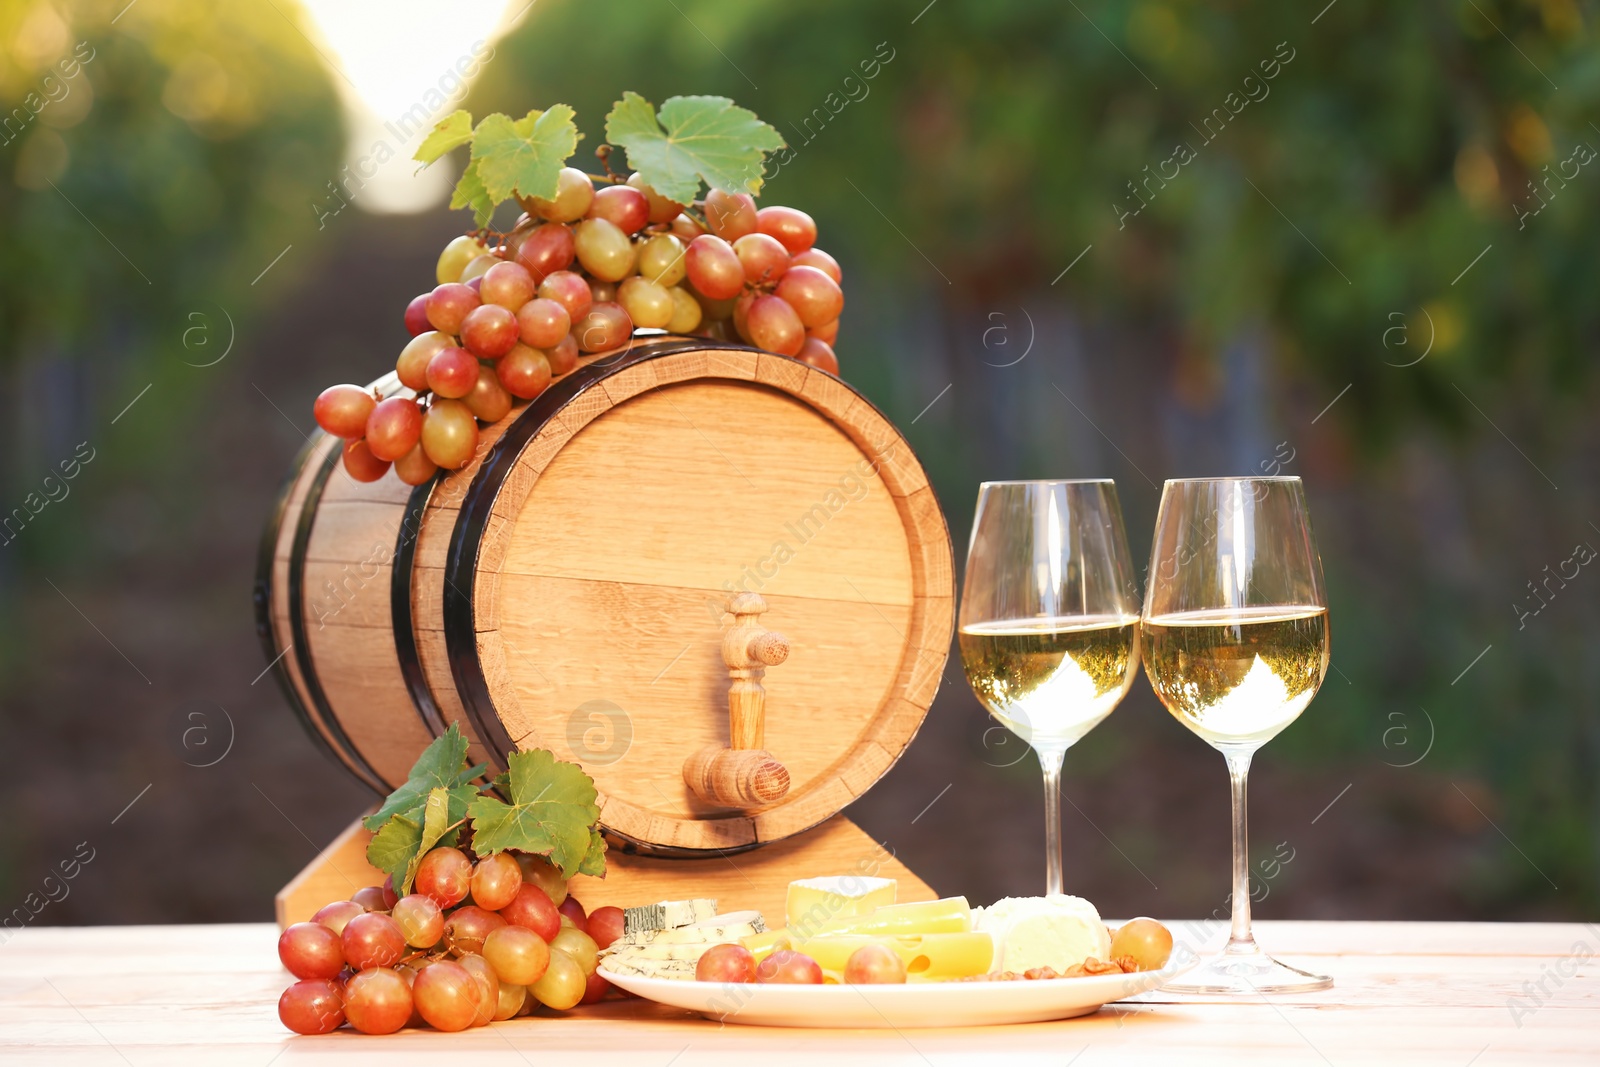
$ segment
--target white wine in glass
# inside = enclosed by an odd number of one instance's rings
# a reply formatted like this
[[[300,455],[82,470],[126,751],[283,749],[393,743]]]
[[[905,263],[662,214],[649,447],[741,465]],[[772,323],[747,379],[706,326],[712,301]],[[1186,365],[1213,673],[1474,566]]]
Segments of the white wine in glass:
[[[1231,934],[1223,955],[1163,988],[1178,992],[1237,994],[1308,991],[1329,988],[1333,980],[1275,962],[1256,945],[1251,928],[1247,827],[1247,774],[1254,752],[1300,716],[1316,694],[1329,663],[1329,626],[1322,569],[1312,536],[1301,481],[1297,478],[1221,478],[1167,481],[1159,510],[1142,622],[1146,672],[1157,695],[1176,719],[1225,755],[1232,785],[1233,827],[1233,874]]]
[[[1137,601],[1121,515],[1112,481],[985,482],[980,488],[959,614],[959,646],[968,683],[990,714],[1035,749],[1045,782],[1047,894],[1063,893],[1060,833],[1060,777],[1065,751],[1108,715],[1127,693],[1137,667],[1139,647]]]

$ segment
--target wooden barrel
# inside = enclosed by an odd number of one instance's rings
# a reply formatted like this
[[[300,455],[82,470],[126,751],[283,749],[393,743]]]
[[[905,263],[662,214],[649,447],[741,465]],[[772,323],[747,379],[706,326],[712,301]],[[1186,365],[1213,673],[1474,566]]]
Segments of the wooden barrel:
[[[374,483],[355,483],[339,464],[340,441],[319,434],[308,444],[287,482],[264,536],[256,592],[258,631],[284,692],[312,734],[351,773],[380,793],[394,788],[425,745],[454,721],[473,740],[473,758],[503,767],[509,752],[539,746],[583,765],[600,787],[601,825],[616,847],[665,856],[740,850],[800,833],[836,813],[888,771],[918,730],[942,675],[953,627],[953,567],[948,528],[924,472],[898,431],[864,398],[834,377],[785,357],[699,338],[661,337],[590,359],[484,435],[471,465],[412,489],[390,474]],[[729,600],[740,592],[758,592],[768,607],[762,623],[789,638],[790,658],[767,672],[765,746],[790,772],[791,788],[781,799],[751,810],[708,803],[686,786],[683,766],[696,751],[729,741],[729,672],[721,653]],[[374,384],[387,395],[402,391],[391,375]]]

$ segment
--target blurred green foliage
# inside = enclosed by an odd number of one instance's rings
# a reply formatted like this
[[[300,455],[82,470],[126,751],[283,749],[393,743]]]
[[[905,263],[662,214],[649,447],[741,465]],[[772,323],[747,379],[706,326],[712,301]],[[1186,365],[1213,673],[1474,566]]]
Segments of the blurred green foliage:
[[[998,295],[1047,287],[1086,245],[1094,249],[1058,288],[1108,317],[1154,317],[1172,331],[1199,383],[1215,377],[1219,349],[1244,329],[1265,325],[1288,361],[1305,361],[1335,391],[1354,378],[1362,448],[1378,448],[1418,408],[1457,419],[1447,378],[1507,382],[1559,397],[1590,371],[1585,349],[1600,331],[1592,241],[1600,201],[1583,187],[1600,179],[1600,165],[1556,176],[1549,208],[1519,229],[1518,205],[1538,206],[1528,182],[1545,180],[1581,141],[1600,149],[1600,53],[1585,15],[1572,0],[1410,6],[1343,0],[1325,12],[1263,2],[1046,5],[1010,0],[973,5],[814,3],[801,6],[701,0],[609,18],[602,33],[588,4],[542,2],[478,85],[474,106],[516,109],[557,99],[578,107],[580,127],[591,128],[625,87],[658,101],[672,93],[717,92],[731,96],[781,129],[796,156],[772,181],[768,197],[813,206],[828,234],[852,234],[862,256],[895,275],[954,286],[955,299],[978,305]],[[1436,360],[1409,376],[1387,374],[1378,341],[1392,311],[1427,306],[1437,328]],[[1451,281],[1490,243],[1495,249],[1455,286]],[[1194,154],[1188,165],[1162,167],[1181,145]],[[863,78],[861,63],[887,57],[873,80]]]
[[[275,255],[304,234],[314,219],[308,207],[337,169],[344,145],[338,101],[324,66],[303,34],[270,5],[219,0],[143,0],[136,6],[99,0],[28,0],[0,5],[0,92],[7,112],[0,128],[0,212],[0,332],[6,364],[63,362],[78,411],[66,420],[79,432],[114,415],[148,382],[182,413],[215,384],[196,366],[218,358],[232,328],[247,329],[262,300],[278,290],[278,279],[251,284]],[[128,472],[184,442],[180,431],[142,435],[105,462]],[[44,543],[22,544],[23,552],[46,551]],[[58,457],[35,457],[45,469]]]

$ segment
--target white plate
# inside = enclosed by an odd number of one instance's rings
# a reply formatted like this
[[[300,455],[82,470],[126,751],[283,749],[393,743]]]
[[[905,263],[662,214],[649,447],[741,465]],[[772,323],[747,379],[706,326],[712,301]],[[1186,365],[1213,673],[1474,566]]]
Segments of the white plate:
[[[614,985],[652,1001],[700,1013],[710,1019],[743,1024],[819,1028],[912,1028],[999,1025],[1064,1019],[1091,1013],[1108,1003],[1158,988],[1192,966],[1192,959],[1156,971],[1043,980],[914,983],[905,985],[836,985],[726,984],[614,974],[601,962],[600,973]]]

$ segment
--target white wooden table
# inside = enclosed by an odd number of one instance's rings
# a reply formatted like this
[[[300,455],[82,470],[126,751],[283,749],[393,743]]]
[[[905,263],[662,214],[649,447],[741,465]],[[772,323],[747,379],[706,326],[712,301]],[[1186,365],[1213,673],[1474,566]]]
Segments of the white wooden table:
[[[786,1030],[723,1025],[639,1001],[610,1001],[560,1017],[547,1014],[450,1035],[421,1030],[374,1038],[346,1030],[324,1037],[291,1037],[276,1020],[275,1000],[290,980],[275,958],[276,926],[252,925],[25,929],[0,946],[0,1064],[126,1065],[368,1063],[394,1067],[416,1063],[579,1065],[618,1064],[659,1067],[720,1063],[759,1067],[790,1063],[832,1067],[850,1063],[944,1065],[991,1063],[1094,1067],[1105,1064],[1432,1064],[1483,1067],[1506,1064],[1600,1064],[1600,924],[1260,922],[1257,937],[1276,955],[1337,978],[1330,992],[1254,1000],[1189,999],[1108,1007],[1091,1017],[1054,1023],[961,1030]]]

